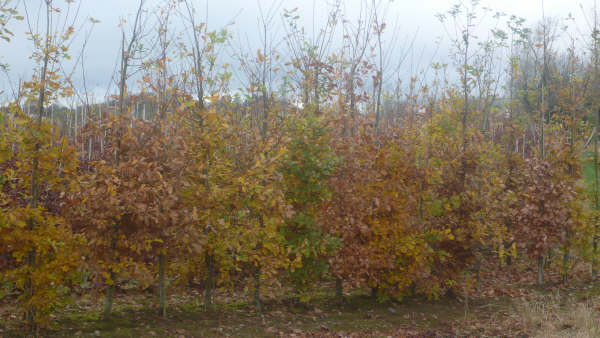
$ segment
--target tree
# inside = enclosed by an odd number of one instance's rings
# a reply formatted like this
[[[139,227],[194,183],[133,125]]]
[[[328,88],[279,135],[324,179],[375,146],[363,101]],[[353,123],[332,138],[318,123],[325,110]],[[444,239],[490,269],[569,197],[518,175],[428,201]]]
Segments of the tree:
[[[513,230],[519,246],[524,248],[526,252],[530,257],[538,260],[538,276],[537,281],[539,286],[543,285],[543,276],[544,258],[548,250],[558,245],[562,236],[561,231],[563,227],[571,225],[578,218],[571,218],[570,207],[576,198],[576,193],[572,186],[563,180],[565,167],[559,166],[558,161],[530,159],[526,163],[526,169],[524,173],[523,189],[519,195],[523,203],[517,208],[516,219],[518,226]]]
[[[101,277],[107,285],[105,306],[103,314],[105,318],[110,317],[113,303],[117,273],[129,265],[129,258],[148,246],[139,247],[130,244],[125,236],[134,233],[132,228],[127,228],[132,224],[121,224],[128,221],[127,217],[135,218],[136,214],[131,215],[128,209],[135,200],[134,196],[128,195],[130,186],[138,178],[127,168],[129,164],[144,166],[148,163],[135,161],[136,142],[145,135],[135,134],[132,130],[134,119],[128,116],[127,100],[127,84],[131,62],[140,53],[140,43],[143,25],[143,12],[144,0],[140,0],[133,24],[131,35],[128,40],[123,29],[122,36],[119,67],[118,93],[116,104],[117,116],[112,116],[102,123],[96,135],[93,129],[88,137],[97,136],[102,137],[107,144],[103,147],[105,151],[97,165],[90,170],[82,188],[71,196],[72,203],[78,206],[70,212],[70,222],[81,232],[85,232],[90,240],[90,246],[95,248],[91,255],[95,266]],[[89,216],[96,214],[96,218]]]
[[[338,240],[323,231],[322,225],[317,223],[317,216],[322,203],[330,199],[330,193],[327,187],[327,180],[334,171],[337,163],[337,158],[330,150],[328,144],[330,135],[324,119],[309,112],[306,117],[300,116],[289,120],[288,131],[291,140],[288,149],[279,169],[283,177],[283,185],[285,200],[292,206],[293,214],[286,218],[285,224],[279,229],[285,239],[284,247],[288,253],[290,264],[288,268],[291,278],[300,293],[312,282],[323,276],[328,270],[326,257],[334,252],[339,245]],[[300,294],[301,299],[305,299],[305,295]]]
[[[11,105],[11,114],[3,124],[4,157],[0,160],[0,175],[2,207],[0,211],[0,235],[2,239],[1,256],[8,258],[2,266],[3,277],[21,291],[20,304],[32,329],[36,331],[40,325],[47,325],[51,311],[62,303],[68,283],[76,277],[75,268],[79,263],[77,252],[82,239],[72,234],[71,230],[61,218],[60,201],[62,195],[71,188],[71,182],[74,178],[76,165],[74,150],[44,118],[46,110],[53,100],[70,96],[72,91],[59,74],[59,64],[61,60],[69,57],[67,47],[76,28],[71,26],[59,34],[54,32],[59,23],[53,23],[55,9],[51,0],[44,0],[45,31],[41,33],[30,31],[34,47],[32,58],[37,63],[32,80],[24,84],[25,98],[36,103],[36,113],[32,116],[26,115],[16,103]]]

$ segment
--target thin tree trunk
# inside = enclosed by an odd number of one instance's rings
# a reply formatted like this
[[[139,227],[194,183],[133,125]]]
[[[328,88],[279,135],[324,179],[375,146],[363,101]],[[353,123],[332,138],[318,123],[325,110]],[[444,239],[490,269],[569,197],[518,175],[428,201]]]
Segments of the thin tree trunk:
[[[106,293],[105,300],[105,305],[103,315],[104,319],[110,319],[113,304],[115,289],[115,279],[116,277],[114,271],[110,270],[110,277],[112,282],[113,283],[108,286]]]
[[[261,279],[260,281],[261,271],[261,266],[260,264],[256,267],[255,274],[255,281],[254,300],[256,312],[260,313],[262,310],[262,305],[260,295]]]
[[[163,253],[158,256],[158,289],[160,309],[160,313],[163,318],[167,318],[167,305],[166,288],[165,277],[166,261],[166,257]]]
[[[205,261],[207,268],[207,273],[205,289],[205,295],[204,306],[206,311],[212,309],[212,303],[214,283],[214,258],[209,252],[205,252]]]
[[[372,287],[371,290],[371,298],[373,299],[377,299],[379,287],[377,285],[376,287]]]
[[[569,274],[570,252],[571,231],[570,226],[567,222],[566,227],[566,241],[564,245],[563,265],[562,272],[563,273],[562,280],[564,284],[568,284]],[[571,133],[569,143],[570,147],[569,148],[572,155],[574,153],[575,133],[575,121],[572,115],[569,128]],[[575,177],[574,167],[569,163],[569,174],[571,177]]]
[[[568,283],[569,277],[569,271],[570,251],[567,243],[566,245],[564,254],[563,259],[563,269],[562,274],[563,272],[562,281],[564,284]],[[568,234],[567,239],[568,242],[570,236]]]
[[[320,64],[316,63],[315,68],[315,77],[314,90],[315,110],[315,114],[318,115],[320,114],[320,106],[319,85],[319,80]]]
[[[537,283],[538,287],[542,287],[544,282],[544,256],[542,255],[538,257],[538,268]]]
[[[379,71],[376,95],[375,119],[375,134],[378,135],[379,131],[381,115],[381,104],[382,84],[383,76],[382,71]]]
[[[597,236],[594,236],[593,245],[593,249],[594,257],[592,263],[592,269],[591,273],[592,277],[592,281],[597,281],[598,277],[598,272],[597,268],[598,264],[597,254],[598,250],[598,240]]]
[[[599,161],[598,155],[600,139],[600,108],[597,112],[596,127],[596,133],[594,145],[594,168],[595,172],[594,181],[594,195],[595,209],[596,211],[600,210],[600,192]],[[592,272],[592,280],[595,281],[598,279],[598,242],[600,229],[598,217],[596,217],[595,222],[595,230],[593,238],[593,249]]]
[[[343,300],[343,279],[338,277],[337,277],[335,281],[336,281],[336,286],[335,284],[336,290],[336,299],[340,302],[344,301]]]
[[[598,100],[596,94],[594,102],[595,103],[594,108],[597,109],[597,114],[595,124],[596,134],[594,144],[594,168],[595,172],[594,181],[594,206],[597,213],[600,208],[600,180],[599,173],[598,156],[600,137],[600,107],[598,107]],[[599,72],[600,54],[598,42],[598,16],[596,1],[594,1],[594,29],[592,35],[593,42],[594,70],[594,91],[597,93],[599,89]],[[595,281],[598,279],[598,241],[600,233],[599,219],[596,216],[595,221],[595,229],[592,241],[593,253],[591,272],[592,272],[592,280]]]
[[[467,30],[464,37],[465,47],[464,57],[463,64],[463,89],[464,109],[462,114],[461,127],[462,155],[461,153],[461,171],[460,175],[461,183],[461,190],[463,193],[465,189],[466,177],[466,169],[467,165],[466,161],[467,139],[466,134],[469,109],[469,95],[468,72],[468,64],[469,42],[470,34],[469,30],[469,26],[467,23]],[[461,206],[462,204],[462,193],[461,195]]]
[[[106,292],[105,301],[104,313],[103,314],[104,319],[109,319],[111,315],[112,307],[114,298],[116,278],[116,273],[111,265],[110,272],[109,270],[111,283],[108,287]],[[111,252],[112,254],[116,253],[117,244],[116,242],[116,238],[118,231],[118,224],[115,223],[112,230],[113,232],[111,240]],[[117,162],[119,159],[119,155],[117,152]],[[120,141],[119,146],[120,148]]]
[[[27,321],[31,326],[31,330],[36,330],[37,326],[35,322],[35,308],[29,308],[26,314]],[[28,275],[26,282],[25,288],[28,299],[32,299],[35,293],[32,279]],[[32,250],[28,252],[28,257],[27,262],[33,272],[36,268],[36,258],[35,251]],[[30,230],[33,230],[33,223],[34,222],[30,221],[31,227],[30,225]]]

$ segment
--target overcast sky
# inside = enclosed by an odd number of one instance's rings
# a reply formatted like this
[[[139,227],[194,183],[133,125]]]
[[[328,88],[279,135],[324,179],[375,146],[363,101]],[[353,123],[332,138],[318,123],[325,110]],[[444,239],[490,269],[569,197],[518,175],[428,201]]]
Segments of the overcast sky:
[[[381,6],[386,9],[385,16],[388,27],[397,26],[401,39],[399,45],[404,45],[403,41],[409,41],[416,35],[413,52],[407,57],[403,71],[408,72],[412,69],[425,67],[432,61],[448,62],[449,46],[447,35],[435,15],[445,11],[458,1],[452,0],[383,0]],[[138,6],[139,0],[81,0],[79,19],[91,17],[101,21],[93,29],[85,54],[86,71],[88,75],[88,85],[92,87],[97,95],[108,85],[117,58],[120,41],[120,32],[119,23],[122,18],[131,18]],[[196,0],[201,22],[207,15],[209,28],[221,28],[234,20],[235,24],[230,27],[235,41],[249,41],[251,45],[258,38],[257,21],[259,14],[259,4],[265,10],[271,8],[274,3],[282,3],[279,13],[282,14],[284,8],[289,9],[297,7],[303,23],[310,31],[312,24],[313,12],[316,19],[315,26],[319,26],[326,17],[329,8],[326,3],[333,0],[278,0]],[[586,29],[583,7],[589,13],[594,0],[482,0],[480,5],[526,18],[530,26],[541,19],[544,11],[547,17],[565,18],[570,12],[576,19],[576,24],[581,31]],[[0,54],[2,62],[9,64],[11,80],[30,77],[32,65],[28,58],[32,51],[32,44],[24,35],[27,28],[26,21],[16,22],[12,21],[10,27],[16,34],[10,44],[0,42]],[[361,0],[343,0],[344,13],[348,18],[357,17]],[[23,4],[27,5],[29,17],[34,21],[41,0],[21,0],[20,11],[24,12]],[[152,13],[162,0],[147,0],[146,8]],[[8,82],[5,75],[0,81],[0,91],[7,89]],[[54,0],[59,7],[64,7],[64,0]],[[435,43],[442,38],[441,47],[437,48]],[[279,26],[282,20],[279,15],[275,22]],[[75,42],[73,54],[80,48]]]

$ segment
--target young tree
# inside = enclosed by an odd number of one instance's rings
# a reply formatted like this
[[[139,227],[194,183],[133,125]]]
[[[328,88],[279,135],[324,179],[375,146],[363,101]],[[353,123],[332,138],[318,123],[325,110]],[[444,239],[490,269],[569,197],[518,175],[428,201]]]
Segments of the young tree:
[[[250,126],[246,127],[248,133],[252,134],[256,133],[261,137],[256,139],[247,151],[254,156],[249,159],[271,163],[270,157],[277,154],[270,151],[272,141],[282,135],[277,132],[282,126],[282,122],[277,119],[277,112],[285,109],[277,100],[274,87],[277,85],[280,69],[277,65],[280,59],[277,47],[276,33],[273,22],[281,5],[280,1],[265,11],[259,3],[260,16],[258,26],[260,48],[256,50],[255,56],[251,56],[254,52],[240,53],[239,61],[246,78],[247,103],[252,111],[249,117]],[[259,258],[253,261],[255,282],[254,298],[255,308],[260,312],[262,308],[260,294],[261,277],[263,268],[263,260],[270,250],[265,250],[265,244],[260,241],[256,244],[254,257]],[[257,213],[258,210],[268,211],[270,209],[264,205],[254,205],[250,217],[257,218],[259,224],[264,227],[265,219],[272,215],[265,215]],[[273,234],[261,229],[256,229],[267,238]],[[255,188],[268,185],[266,181],[261,184],[256,185]],[[239,166],[248,168],[252,163],[246,163]],[[266,180],[272,175],[266,175]]]
[[[290,119],[287,131],[290,138],[290,143],[287,147],[287,151],[279,169],[283,177],[283,189],[286,202],[291,205],[293,212],[291,216],[286,218],[285,224],[281,226],[280,230],[285,240],[284,247],[288,254],[290,263],[288,270],[291,278],[300,294],[300,299],[304,300],[306,295],[302,293],[312,282],[322,277],[328,270],[326,257],[332,254],[339,245],[339,240],[324,232],[322,224],[318,224],[318,213],[323,203],[331,197],[327,185],[327,181],[334,171],[338,161],[336,156],[329,147],[330,133],[323,118],[310,113],[304,116],[300,116]]]
[[[181,16],[186,24],[186,30],[191,34],[190,41],[191,49],[184,44],[179,45],[190,67],[191,73],[190,80],[186,81],[186,85],[191,85],[194,97],[194,109],[189,109],[184,116],[186,127],[191,128],[187,132],[188,141],[190,145],[190,155],[196,162],[187,174],[192,186],[197,188],[197,191],[185,199],[195,211],[198,221],[197,228],[207,239],[216,234],[216,225],[225,223],[216,221],[222,218],[207,217],[205,206],[214,202],[211,195],[213,188],[211,184],[219,179],[214,171],[222,165],[227,166],[227,159],[220,158],[215,162],[212,155],[221,151],[221,144],[207,140],[210,134],[218,138],[213,132],[222,131],[221,119],[217,119],[219,123],[214,120],[204,121],[208,118],[214,119],[214,113],[206,103],[210,102],[215,104],[227,88],[231,74],[227,70],[227,66],[218,64],[218,57],[222,48],[228,40],[229,32],[224,28],[217,31],[208,30],[208,12],[204,22],[198,22],[196,9],[192,1],[184,0]],[[215,254],[222,248],[217,245],[213,246],[208,242],[201,250],[201,264],[205,269],[204,283],[205,287],[204,303],[205,309],[211,309],[213,301],[213,292],[217,284],[218,258]],[[192,264],[199,263],[197,259]],[[188,278],[193,278],[192,272]],[[191,272],[198,269],[190,269]]]
[[[133,185],[138,176],[129,170],[129,165],[148,166],[144,161],[140,163],[135,159],[136,143],[142,135],[132,133],[134,121],[127,107],[128,88],[127,84],[131,63],[139,54],[143,26],[144,0],[140,0],[134,20],[130,37],[126,38],[126,34],[123,29],[119,62],[118,94],[116,101],[116,116],[109,117],[99,126],[100,132],[96,134],[91,129],[90,136],[102,136],[106,143],[100,162],[88,172],[81,188],[71,196],[72,202],[78,206],[70,211],[70,223],[88,238],[90,247],[95,248],[90,253],[94,267],[106,285],[106,298],[103,314],[105,318],[110,318],[114,297],[116,280],[119,272],[129,266],[129,258],[140,252],[141,248],[131,244],[127,236],[134,233],[133,225],[127,223],[129,217],[136,218],[128,210],[135,201],[134,196],[128,195]]]
[[[72,91],[59,74],[60,61],[68,57],[68,46],[75,30],[71,25],[61,32],[61,22],[56,22],[54,2],[50,0],[43,0],[45,28],[43,32],[28,31],[35,48],[32,58],[36,63],[32,80],[24,84],[24,97],[31,102],[35,102],[35,114],[26,115],[16,103],[11,105],[11,115],[6,124],[2,123],[5,145],[5,155],[0,162],[0,192],[2,203],[0,221],[1,255],[10,259],[2,267],[2,276],[21,291],[20,304],[32,329],[37,330],[40,324],[47,324],[51,310],[62,303],[65,285],[76,276],[74,269],[78,263],[79,237],[73,235],[60,217],[60,198],[68,190],[75,174],[75,152],[45,119],[46,109],[54,101],[71,95]]]

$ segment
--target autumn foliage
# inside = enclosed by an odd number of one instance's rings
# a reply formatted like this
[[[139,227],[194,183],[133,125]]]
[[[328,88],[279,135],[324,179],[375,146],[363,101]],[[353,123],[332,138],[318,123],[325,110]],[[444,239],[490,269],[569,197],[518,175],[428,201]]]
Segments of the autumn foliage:
[[[159,30],[161,53],[143,62],[135,95],[128,91],[130,58],[137,52],[134,33],[127,52],[124,35],[118,94],[109,97],[104,106],[85,104],[86,120],[73,128],[67,117],[57,123],[47,110],[73,94],[71,83],[54,68],[38,72],[26,86],[25,101],[37,103],[37,113],[27,115],[20,100],[0,112],[0,283],[6,291],[0,298],[15,299],[28,323],[48,325],[52,311],[77,292],[105,296],[104,316],[111,315],[113,301],[125,286],[142,290],[157,288],[160,311],[166,317],[168,295],[199,287],[204,293],[203,303],[209,310],[217,292],[245,291],[252,294],[257,308],[279,288],[289,288],[297,301],[308,302],[314,289],[335,282],[341,298],[344,291],[369,289],[380,301],[422,295],[431,299],[470,288],[476,283],[482,260],[499,266],[517,259],[538,267],[540,285],[549,254],[557,252],[566,283],[574,261],[594,262],[598,259],[596,219],[591,195],[584,187],[584,136],[590,134],[590,108],[573,88],[581,82],[557,76],[552,114],[544,104],[528,111],[530,101],[502,103],[468,92],[479,75],[470,65],[460,65],[465,77],[459,87],[434,85],[416,89],[416,80],[411,81],[409,94],[382,93],[382,72],[363,54],[349,61],[344,53],[328,55],[316,45],[310,45],[292,19],[288,44],[294,54],[278,92],[268,79],[280,70],[273,62],[281,57],[266,47],[242,63],[250,82],[241,94],[230,91],[228,66],[217,63],[217,50],[228,38],[227,31],[209,32],[204,25],[194,25],[194,51],[181,47],[170,54],[164,26]],[[65,57],[69,30],[62,39],[36,41],[35,61],[42,65]],[[374,24],[358,35],[380,34],[386,25]],[[365,77],[373,80],[373,95],[367,93]],[[182,70],[167,67],[178,57]],[[512,110],[522,110],[521,119],[513,119]],[[364,49],[375,52],[366,39]],[[146,106],[154,109],[146,116]]]

